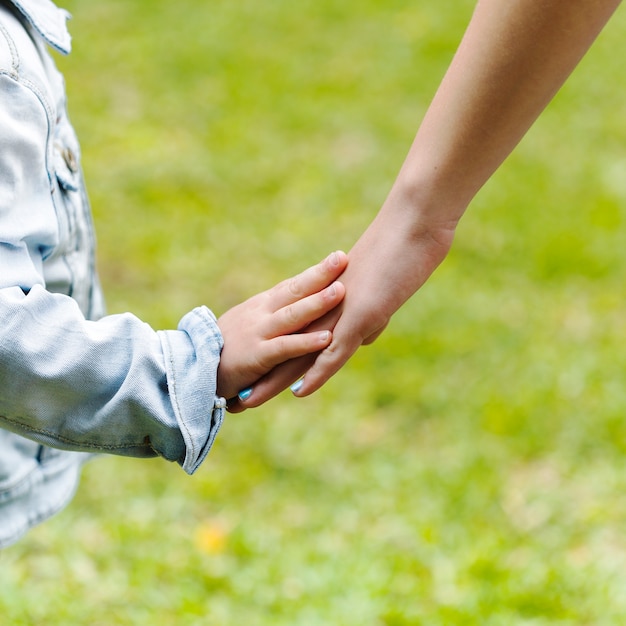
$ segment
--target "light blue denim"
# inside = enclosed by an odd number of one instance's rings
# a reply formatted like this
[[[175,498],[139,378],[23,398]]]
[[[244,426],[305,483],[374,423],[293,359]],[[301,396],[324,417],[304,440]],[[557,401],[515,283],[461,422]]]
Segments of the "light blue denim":
[[[70,52],[70,38],[66,28],[67,14],[48,0],[0,0],[0,548],[13,543],[31,527],[63,508],[74,494],[83,462],[96,452],[142,457],[160,456],[179,463],[186,472],[193,473],[207,456],[224,417],[225,402],[216,396],[216,379],[222,340],[214,315],[204,306],[185,314],[176,331],[155,331],[131,314],[105,316],[96,270],[92,221],[80,166],[80,148],[66,113],[64,82],[46,48],[47,44],[66,54]]]

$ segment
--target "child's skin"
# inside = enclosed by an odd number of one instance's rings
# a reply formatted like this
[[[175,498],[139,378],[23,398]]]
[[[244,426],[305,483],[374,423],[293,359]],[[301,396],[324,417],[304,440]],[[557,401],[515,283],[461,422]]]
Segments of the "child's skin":
[[[335,308],[343,299],[345,292],[343,284],[335,281],[347,267],[347,255],[339,250],[333,253],[321,262],[298,275],[286,280],[232,308],[219,317],[218,324],[224,339],[218,372],[217,394],[226,398],[233,398],[241,392],[241,396],[245,398],[247,388],[278,365],[293,358],[321,351],[330,344],[332,337],[331,331],[322,327],[313,332],[301,332],[311,323]]]

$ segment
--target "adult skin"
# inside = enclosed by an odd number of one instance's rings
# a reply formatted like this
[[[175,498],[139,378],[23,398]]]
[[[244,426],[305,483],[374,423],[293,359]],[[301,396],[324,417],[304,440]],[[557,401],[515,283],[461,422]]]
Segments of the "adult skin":
[[[420,288],[449,252],[458,222],[475,195],[515,147],[572,72],[618,6],[620,0],[479,0],[457,51],[422,122],[407,157],[382,208],[349,253],[349,264],[341,279],[347,290],[343,303],[319,322],[321,327],[333,329],[332,343],[316,356],[306,356],[281,365],[257,382],[249,396],[232,407],[233,412],[262,404],[304,375],[292,388],[296,396],[307,396],[318,389],[339,370],[358,348],[375,340],[400,306]]]

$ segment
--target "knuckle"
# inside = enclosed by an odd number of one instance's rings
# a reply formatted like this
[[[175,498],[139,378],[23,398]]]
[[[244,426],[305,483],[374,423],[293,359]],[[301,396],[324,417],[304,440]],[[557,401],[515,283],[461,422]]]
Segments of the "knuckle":
[[[259,360],[259,366],[262,374],[265,374],[281,361],[281,358],[285,353],[287,349],[287,336],[278,336],[267,343],[267,347],[262,359]]]
[[[333,341],[324,349],[324,357],[327,362],[334,362],[340,360],[342,357],[343,352],[340,345]]]
[[[326,303],[331,303],[335,301],[338,295],[338,290],[336,284],[333,283],[321,292],[322,300]]]
[[[255,358],[253,369],[254,374],[259,377],[263,375],[273,367],[273,356],[271,348],[273,342],[269,342],[266,350],[261,354],[257,355],[256,360]]]
[[[288,347],[288,338],[285,336],[280,336],[276,338],[273,347],[273,355],[285,353]]]
[[[287,288],[290,294],[298,299],[300,297],[302,292],[301,283],[298,276],[288,279],[287,284]]]
[[[293,326],[298,324],[299,318],[296,308],[293,304],[289,304],[283,308],[283,315],[284,321],[287,326]],[[284,337],[280,337],[279,340],[284,340]]]

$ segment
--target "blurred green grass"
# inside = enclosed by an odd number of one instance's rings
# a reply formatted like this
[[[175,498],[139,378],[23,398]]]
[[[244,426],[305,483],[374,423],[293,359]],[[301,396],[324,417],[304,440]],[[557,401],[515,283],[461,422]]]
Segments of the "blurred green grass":
[[[208,460],[193,479],[165,462],[107,458],[90,464],[72,507],[0,555],[0,620],[7,624],[346,625],[389,626],[471,624],[559,625],[622,624],[626,610],[626,429],[624,275],[626,264],[626,103],[622,87],[623,12],[619,14],[514,155],[480,193],[460,227],[453,251],[428,284],[408,303],[373,347],[364,349],[315,397],[297,401],[286,394],[254,412],[229,417]],[[84,162],[98,229],[100,266],[111,312],[131,310],[156,327],[172,327],[189,308],[204,302],[218,312],[312,263],[334,248],[348,249],[382,203],[472,10],[472,2],[340,2],[111,0],[103,4],[70,1],[75,52],[58,60],[67,77],[71,114],[82,141]]]

